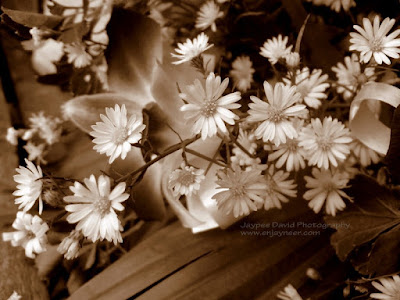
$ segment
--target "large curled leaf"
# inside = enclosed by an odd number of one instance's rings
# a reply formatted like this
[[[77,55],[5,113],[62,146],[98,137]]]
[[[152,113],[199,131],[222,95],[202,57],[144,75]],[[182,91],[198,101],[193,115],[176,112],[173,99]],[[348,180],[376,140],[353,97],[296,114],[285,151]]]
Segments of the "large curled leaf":
[[[395,109],[394,115],[392,120],[391,131],[391,135],[389,149],[386,157],[385,158],[385,162],[391,174],[393,179],[396,183],[400,183],[400,106]]]
[[[378,250],[381,242],[381,237],[385,239],[393,234],[398,235],[391,229],[400,223],[400,202],[391,191],[386,188],[379,185],[376,181],[369,177],[363,175],[359,175],[353,180],[350,192],[354,199],[354,203],[349,205],[344,212],[335,217],[326,217],[325,219],[328,224],[336,224],[337,228],[337,232],[331,237],[331,242],[335,249],[339,258],[344,261],[351,252],[368,243],[374,242]],[[372,273],[377,271],[370,266],[366,270]],[[374,255],[374,249],[368,256]],[[380,259],[376,256],[375,259]]]
[[[101,121],[100,114],[105,114],[105,108],[110,107],[114,108],[117,103],[120,106],[125,105],[129,114],[137,113],[137,117],[141,117],[141,106],[136,103],[135,101],[129,100],[120,95],[111,93],[105,93],[103,94],[87,95],[74,98],[65,103],[63,107],[63,111],[66,117],[72,121],[78,128],[87,133],[88,133],[92,130],[91,126],[97,124],[95,123]]]
[[[130,11],[115,9],[108,27],[108,31],[110,40],[106,55],[109,67],[109,83],[110,89],[130,99],[133,97],[140,98],[140,104],[144,105],[153,100],[150,91],[157,60],[161,60],[162,46],[159,26],[152,20],[142,15]]]
[[[32,28],[33,27],[37,27],[42,28],[40,27],[54,28],[60,24],[64,18],[60,16],[50,16],[32,12],[15,10],[2,7],[2,11],[15,22],[22,25]]]

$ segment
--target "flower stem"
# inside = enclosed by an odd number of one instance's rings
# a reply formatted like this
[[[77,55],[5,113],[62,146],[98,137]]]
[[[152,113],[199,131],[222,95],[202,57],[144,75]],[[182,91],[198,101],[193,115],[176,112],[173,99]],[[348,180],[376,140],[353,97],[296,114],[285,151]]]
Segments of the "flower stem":
[[[196,151],[186,148],[186,152],[199,157],[212,163],[216,164],[220,166],[225,167],[226,165],[222,163],[217,161],[216,159],[212,158],[210,158]]]
[[[160,154],[155,158],[149,161],[145,164],[139,168],[121,177],[114,182],[118,183],[127,179],[131,176],[133,176],[142,172],[143,171],[148,170],[146,169],[163,158],[189,145],[199,139],[200,135],[196,135],[195,137],[189,139],[183,140],[183,141],[168,148],[167,150]],[[135,182],[133,181],[132,185]]]

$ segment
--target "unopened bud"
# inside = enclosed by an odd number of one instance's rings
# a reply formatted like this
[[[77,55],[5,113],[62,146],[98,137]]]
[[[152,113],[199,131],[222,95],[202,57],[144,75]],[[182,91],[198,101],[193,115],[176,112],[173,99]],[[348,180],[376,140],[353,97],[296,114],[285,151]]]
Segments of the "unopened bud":
[[[59,191],[52,189],[45,189],[42,193],[42,200],[46,203],[53,207],[57,207],[63,203],[62,198],[63,200],[63,196]]]
[[[78,257],[80,248],[81,248],[80,241],[82,237],[80,231],[73,230],[68,237],[64,238],[63,240],[58,247],[57,250],[59,253],[63,254],[65,259],[71,260],[77,257]]]
[[[286,64],[289,69],[294,69],[298,67],[300,63],[300,58],[299,53],[295,52],[288,53],[285,57]]]

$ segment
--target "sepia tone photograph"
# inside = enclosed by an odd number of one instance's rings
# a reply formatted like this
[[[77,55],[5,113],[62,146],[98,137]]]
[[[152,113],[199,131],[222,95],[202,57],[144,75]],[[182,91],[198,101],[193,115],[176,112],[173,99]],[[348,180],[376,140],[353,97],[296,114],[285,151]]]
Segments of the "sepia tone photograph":
[[[254,300],[400,300],[400,0],[0,0],[0,300]]]

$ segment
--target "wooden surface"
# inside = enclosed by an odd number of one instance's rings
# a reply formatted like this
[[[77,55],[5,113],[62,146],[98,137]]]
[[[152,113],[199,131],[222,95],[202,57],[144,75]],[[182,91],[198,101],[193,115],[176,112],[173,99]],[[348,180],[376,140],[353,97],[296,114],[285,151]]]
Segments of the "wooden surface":
[[[307,223],[320,222],[319,217],[308,210],[303,201],[297,200],[280,211],[258,212],[225,231],[217,230],[196,235],[185,229],[177,222],[172,223],[135,247],[103,272],[84,285],[69,298],[70,300],[87,299],[176,299],[274,299],[276,293],[289,283],[300,287],[308,281],[305,272],[308,267],[319,268],[335,255],[328,242],[329,235],[327,230],[321,230],[319,236],[287,236],[283,237],[245,236],[241,234],[243,222],[255,223],[288,223],[301,221]],[[281,232],[303,230],[299,227],[289,229],[275,229]]]

